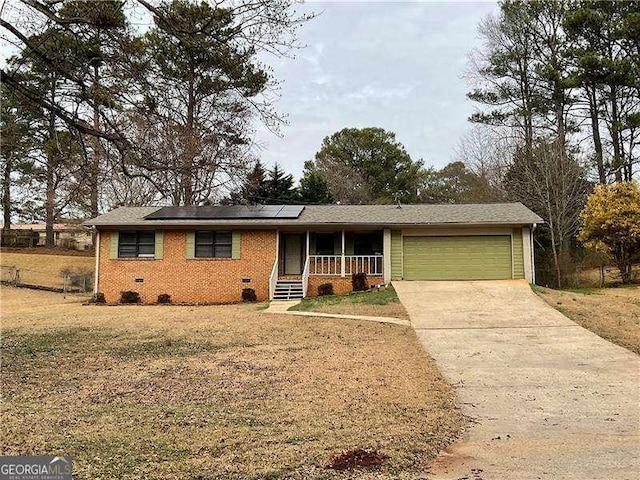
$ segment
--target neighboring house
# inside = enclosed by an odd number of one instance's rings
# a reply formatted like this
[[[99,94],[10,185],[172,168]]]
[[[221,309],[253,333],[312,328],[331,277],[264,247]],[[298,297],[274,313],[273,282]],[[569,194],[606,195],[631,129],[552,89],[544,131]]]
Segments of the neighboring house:
[[[92,230],[85,226],[75,223],[56,223],[53,225],[54,235],[54,244],[60,247],[79,250],[89,250],[93,247],[92,238]],[[9,231],[31,231],[36,232],[40,235],[36,244],[30,246],[41,246],[46,244],[46,225],[37,223],[35,224],[12,224]],[[0,230],[4,225],[0,223]]]
[[[388,283],[393,280],[521,279],[534,282],[533,231],[543,220],[520,203],[505,204],[427,205],[224,206],[178,207],[123,207],[86,222],[97,229],[96,271],[95,289],[104,293],[108,302],[118,301],[121,291],[137,291],[144,302],[155,302],[159,294],[169,294],[175,302],[212,303],[238,302],[245,287],[254,289],[259,300],[316,295],[319,284],[332,283],[336,293],[351,291],[351,273],[367,272],[370,284]]]

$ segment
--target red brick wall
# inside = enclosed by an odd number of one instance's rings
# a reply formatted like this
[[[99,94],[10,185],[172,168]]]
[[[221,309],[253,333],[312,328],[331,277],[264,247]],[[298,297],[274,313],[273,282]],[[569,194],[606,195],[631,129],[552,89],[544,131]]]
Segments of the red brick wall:
[[[326,276],[311,276],[308,281],[307,296],[310,297],[316,297],[318,294],[318,286],[325,283],[329,283],[333,284],[333,289],[335,294],[343,294],[352,291],[351,276],[344,277]]]
[[[229,303],[241,301],[241,293],[243,288],[249,287],[255,289],[259,301],[268,300],[269,292],[269,279],[275,258],[277,233],[273,230],[242,231],[240,245],[240,259],[186,259],[186,231],[164,230],[163,259],[113,259],[109,258],[110,248],[110,232],[100,231],[99,291],[105,294],[107,302],[118,302],[122,290],[133,290],[139,293],[144,303],[156,303],[158,294],[169,293],[173,302],[202,303]],[[251,283],[241,283],[242,278],[251,278]],[[143,278],[143,283],[136,283],[135,278]]]
[[[309,297],[316,297],[318,294],[318,286],[325,283],[329,283],[333,284],[334,294],[344,294],[352,291],[352,286],[351,275],[347,275],[346,277],[336,276],[310,276],[308,284],[307,295]],[[383,282],[383,276],[370,276],[368,279],[369,285],[375,285]]]

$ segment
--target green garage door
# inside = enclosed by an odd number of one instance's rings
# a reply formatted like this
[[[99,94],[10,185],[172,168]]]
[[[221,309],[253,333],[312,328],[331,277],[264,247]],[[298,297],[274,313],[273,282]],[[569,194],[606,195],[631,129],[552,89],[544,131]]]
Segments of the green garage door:
[[[483,235],[485,236],[433,236],[429,237],[411,236],[404,236],[403,265],[403,276],[405,280],[460,280],[483,279],[512,279],[511,244],[511,236]]]

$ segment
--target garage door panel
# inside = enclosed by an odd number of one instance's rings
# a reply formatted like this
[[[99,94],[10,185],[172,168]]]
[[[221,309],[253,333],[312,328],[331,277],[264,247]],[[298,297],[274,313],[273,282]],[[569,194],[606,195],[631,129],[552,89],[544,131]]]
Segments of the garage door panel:
[[[444,236],[440,237],[422,236],[406,236],[403,243],[404,253],[404,278],[408,280],[441,280],[500,279],[511,278],[512,274],[511,259],[511,240],[509,235],[486,235],[482,236]]]

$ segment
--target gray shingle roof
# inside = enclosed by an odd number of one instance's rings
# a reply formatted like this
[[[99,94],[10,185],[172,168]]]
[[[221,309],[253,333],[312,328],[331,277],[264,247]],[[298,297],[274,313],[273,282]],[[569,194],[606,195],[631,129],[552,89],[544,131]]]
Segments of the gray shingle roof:
[[[100,227],[117,226],[202,226],[206,225],[235,226],[263,226],[346,225],[404,226],[415,225],[470,225],[505,224],[522,225],[544,222],[539,216],[520,203],[500,203],[498,204],[476,204],[438,205],[430,204],[408,205],[337,205],[305,206],[300,216],[296,219],[213,219],[145,220],[145,216],[156,211],[163,207],[122,207],[85,222],[85,225]]]

